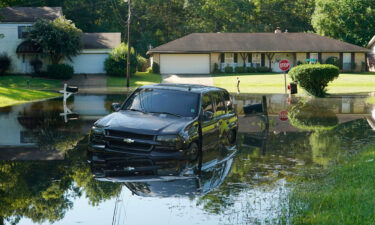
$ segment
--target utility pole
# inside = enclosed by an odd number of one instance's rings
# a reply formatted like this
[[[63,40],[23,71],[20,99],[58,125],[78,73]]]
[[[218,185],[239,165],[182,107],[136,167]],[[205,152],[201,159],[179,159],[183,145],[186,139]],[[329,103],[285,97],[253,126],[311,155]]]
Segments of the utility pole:
[[[127,0],[128,4],[128,12],[127,29],[128,46],[127,57],[127,70],[126,75],[127,83],[127,88],[131,87],[130,86],[130,72],[131,72],[130,68],[130,64],[131,56],[130,57],[131,51],[130,38],[130,34],[131,16],[131,0]]]

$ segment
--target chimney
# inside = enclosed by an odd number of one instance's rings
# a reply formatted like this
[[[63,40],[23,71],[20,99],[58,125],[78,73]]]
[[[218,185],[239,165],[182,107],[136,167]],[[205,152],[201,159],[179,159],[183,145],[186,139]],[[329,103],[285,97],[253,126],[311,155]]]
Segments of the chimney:
[[[273,32],[276,34],[278,34],[282,33],[281,29],[279,28],[281,27],[277,27],[275,31]]]

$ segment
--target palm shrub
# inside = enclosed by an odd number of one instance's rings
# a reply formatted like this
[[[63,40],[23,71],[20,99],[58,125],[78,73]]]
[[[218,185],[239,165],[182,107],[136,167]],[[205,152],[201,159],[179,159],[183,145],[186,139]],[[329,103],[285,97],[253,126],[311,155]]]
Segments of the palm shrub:
[[[213,73],[220,73],[219,66],[216,62],[215,64],[214,62]]]
[[[340,62],[339,58],[338,58],[334,56],[330,56],[332,57],[328,57],[325,62],[327,64],[336,65],[334,66],[340,67]]]
[[[120,45],[112,50],[107,58],[104,63],[104,67],[107,74],[107,75],[116,76],[125,76],[127,69],[127,54],[128,48],[127,44],[123,43],[120,44]],[[138,63],[137,57],[135,53],[134,48],[131,48],[130,60],[130,71],[132,75],[136,72]]]
[[[142,72],[146,71],[148,66],[148,64],[147,66],[148,62],[147,59],[141,56],[142,55],[137,55],[137,71]]]
[[[303,64],[305,65],[300,65],[293,68],[288,73],[292,80],[297,83],[310,94],[317,97],[324,97],[326,94],[326,88],[329,82],[333,81],[334,79],[338,78],[339,74],[339,69],[337,66],[326,64]]]
[[[0,75],[4,75],[6,71],[8,71],[10,69],[11,63],[11,58],[5,53],[4,53],[0,55]]]

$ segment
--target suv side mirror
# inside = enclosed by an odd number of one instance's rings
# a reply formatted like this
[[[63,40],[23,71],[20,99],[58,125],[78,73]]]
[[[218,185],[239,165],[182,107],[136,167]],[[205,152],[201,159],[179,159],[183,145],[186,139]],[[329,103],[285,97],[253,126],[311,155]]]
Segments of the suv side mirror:
[[[112,103],[112,107],[113,111],[117,112],[118,111],[120,110],[121,106],[121,104],[119,103]]]
[[[205,111],[203,114],[203,121],[208,121],[212,119],[214,114],[212,113],[214,112],[209,111]]]

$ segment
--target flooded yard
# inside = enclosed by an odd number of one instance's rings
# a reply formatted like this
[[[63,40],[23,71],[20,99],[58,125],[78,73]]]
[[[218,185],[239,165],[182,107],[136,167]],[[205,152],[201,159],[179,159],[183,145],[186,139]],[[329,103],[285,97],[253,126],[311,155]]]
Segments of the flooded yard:
[[[244,115],[243,106],[262,102],[262,96],[240,94],[232,96],[239,115],[239,132],[236,145],[229,148],[211,149],[204,152],[195,162],[187,162],[179,160],[158,161],[146,159],[137,161],[121,158],[116,158],[103,162],[87,153],[89,131],[96,120],[112,112],[111,103],[125,101],[126,95],[76,95],[64,105],[61,99],[0,108],[0,224],[130,224],[134,225],[199,224],[205,225],[250,224],[292,224],[296,201],[292,205],[291,197],[297,178],[300,174],[323,169],[339,163],[346,157],[356,154],[364,148],[375,145],[375,107],[366,102],[366,98],[355,98],[347,97],[319,99],[301,98],[289,99],[284,95],[267,95],[268,117],[256,115]],[[135,168],[143,168],[134,172]]]

